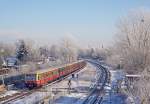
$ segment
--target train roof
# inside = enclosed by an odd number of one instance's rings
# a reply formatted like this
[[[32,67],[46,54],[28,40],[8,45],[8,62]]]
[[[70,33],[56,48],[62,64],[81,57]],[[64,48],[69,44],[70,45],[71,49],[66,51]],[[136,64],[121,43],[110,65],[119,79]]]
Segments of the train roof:
[[[46,69],[41,69],[30,73],[33,73],[31,74],[38,73],[43,73],[48,71],[52,71],[58,68],[64,67],[69,65],[77,63],[82,61],[84,60],[78,60],[80,61],[70,63],[63,65],[55,67],[51,67]]]

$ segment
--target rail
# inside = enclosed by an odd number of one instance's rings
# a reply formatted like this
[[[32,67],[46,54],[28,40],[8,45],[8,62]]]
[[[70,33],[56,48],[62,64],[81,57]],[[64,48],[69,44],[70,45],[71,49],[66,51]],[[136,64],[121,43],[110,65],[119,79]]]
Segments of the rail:
[[[100,73],[99,77],[96,82],[98,82],[96,84],[89,94],[83,102],[82,104],[100,104],[101,103],[103,98],[102,95],[103,94],[102,91],[106,83],[109,82],[109,76],[110,74],[106,68],[101,65],[97,62],[89,61],[89,60],[87,61],[93,64],[98,68],[98,72],[99,72],[101,71],[101,75]]]
[[[12,97],[8,97],[7,99],[3,100],[0,99],[0,104],[11,104],[12,101],[16,101],[18,99],[22,99],[26,97],[27,96],[28,96],[37,91],[40,91],[41,89],[41,91],[47,87],[52,85],[53,84],[57,83],[67,78],[73,74],[78,72],[79,71],[85,67],[83,67],[81,68],[80,69],[73,72],[67,75],[62,78],[56,80],[43,86],[40,88],[35,89],[31,90],[24,91],[24,92]]]

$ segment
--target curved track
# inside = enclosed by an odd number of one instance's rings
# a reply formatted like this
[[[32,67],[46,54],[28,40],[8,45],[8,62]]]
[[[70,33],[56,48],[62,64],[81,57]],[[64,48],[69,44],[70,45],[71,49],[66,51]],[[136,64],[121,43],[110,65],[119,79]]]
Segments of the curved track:
[[[90,61],[88,59],[89,62],[93,64],[98,68],[97,72],[99,73],[96,73],[100,75],[98,77],[95,85],[87,97],[83,102],[82,104],[100,104],[103,98],[102,97],[103,92],[102,92],[104,87],[107,82],[109,82],[109,73],[107,69],[99,64],[98,62]]]
[[[103,92],[102,94],[102,92],[105,85],[109,80],[109,73],[107,69],[100,65],[100,63],[93,61],[89,61],[89,60],[87,61],[93,64],[97,67],[97,73],[98,71],[97,76],[97,80],[94,86],[91,90],[91,91],[87,97],[83,102],[82,104],[100,104],[103,98],[102,97]],[[31,90],[18,95],[19,96],[16,96],[12,98],[10,98],[2,102],[2,104],[8,104],[13,101],[16,101],[17,99],[21,99],[27,96],[28,96],[33,93],[37,91],[39,91],[39,89],[33,89],[35,90]],[[63,79],[58,79],[60,80],[56,80],[56,81],[49,84],[45,86],[42,87],[47,87],[55,83],[57,83],[62,80],[63,80]],[[64,79],[65,79],[66,78],[72,74],[65,76]],[[80,70],[73,72],[75,73],[79,71]],[[42,89],[41,87],[40,89]]]
[[[51,86],[51,85],[59,82],[67,78],[73,74],[78,72],[79,71],[83,69],[83,68],[80,69],[75,71],[65,76],[64,77],[52,82],[45,85],[40,88],[33,89],[31,90],[27,90],[20,93],[14,96],[11,96],[6,99],[2,99],[2,101],[0,98],[0,104],[11,104],[11,102],[16,101],[16,100],[26,98],[24,97],[28,96],[37,91],[39,91],[43,89],[45,89],[45,87]]]

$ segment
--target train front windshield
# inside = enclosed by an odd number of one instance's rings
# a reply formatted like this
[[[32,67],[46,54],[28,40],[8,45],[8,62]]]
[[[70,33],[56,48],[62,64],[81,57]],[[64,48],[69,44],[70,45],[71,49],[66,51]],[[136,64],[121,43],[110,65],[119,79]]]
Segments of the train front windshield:
[[[34,74],[26,74],[25,80],[27,81],[36,80],[36,75]]]

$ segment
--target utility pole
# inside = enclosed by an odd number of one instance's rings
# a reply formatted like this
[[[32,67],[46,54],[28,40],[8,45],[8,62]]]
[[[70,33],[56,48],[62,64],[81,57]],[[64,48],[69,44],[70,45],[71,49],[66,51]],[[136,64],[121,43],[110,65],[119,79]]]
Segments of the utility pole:
[[[4,82],[4,75],[0,75],[0,76],[2,80],[2,85],[6,84]]]
[[[3,47],[0,51],[1,55],[0,53],[1,57],[2,63],[4,63],[4,51]],[[2,80],[2,84],[5,85],[4,80],[4,75],[6,74],[2,75],[1,76]]]
[[[71,80],[69,78],[68,83],[68,92],[70,95],[71,87]]]

